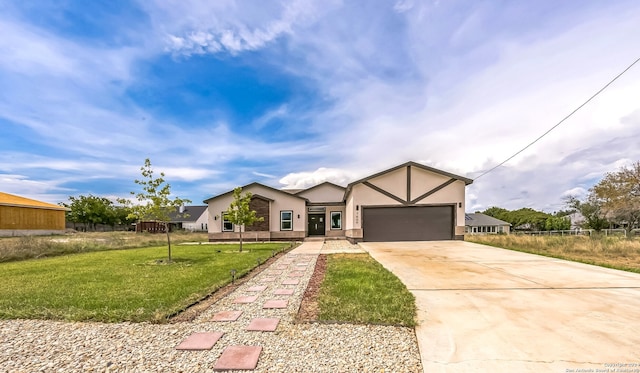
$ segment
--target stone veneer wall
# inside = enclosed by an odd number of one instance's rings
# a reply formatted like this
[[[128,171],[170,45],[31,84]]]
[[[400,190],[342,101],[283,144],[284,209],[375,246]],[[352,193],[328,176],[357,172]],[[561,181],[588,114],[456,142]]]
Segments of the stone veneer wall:
[[[270,224],[269,217],[270,219],[269,208],[269,201],[259,198],[252,198],[249,204],[250,209],[256,211],[257,217],[262,217],[264,220],[260,222],[257,222],[250,226],[247,226],[245,230],[246,232],[265,231],[269,231]]]

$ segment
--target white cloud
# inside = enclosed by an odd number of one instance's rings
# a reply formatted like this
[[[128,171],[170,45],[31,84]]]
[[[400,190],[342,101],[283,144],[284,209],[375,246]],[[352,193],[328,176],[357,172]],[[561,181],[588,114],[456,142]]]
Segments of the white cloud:
[[[277,3],[265,3],[258,7],[226,1],[218,2],[203,1],[159,2],[146,6],[152,16],[152,20],[167,33],[167,50],[177,54],[191,55],[196,54],[226,52],[232,54],[260,49],[277,39],[292,32],[295,27],[311,23],[328,4],[324,2],[321,7],[319,3],[305,0],[296,0]]]
[[[330,168],[318,168],[317,170],[310,172],[305,172],[289,173],[278,181],[282,184],[284,189],[305,189],[319,184],[323,182],[328,181],[338,185],[346,186],[349,182],[354,181],[353,174],[340,169]]]

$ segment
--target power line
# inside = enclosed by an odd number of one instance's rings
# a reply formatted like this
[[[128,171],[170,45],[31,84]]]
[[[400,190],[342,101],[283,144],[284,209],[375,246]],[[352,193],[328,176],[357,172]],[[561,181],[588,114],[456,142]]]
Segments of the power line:
[[[587,100],[566,116],[556,124],[533,141],[517,152],[505,160],[488,170],[478,176],[473,180],[475,180],[493,171],[512,159],[533,145],[563,123],[565,121],[595,98],[597,96],[606,89],[619,78],[629,70],[637,63],[640,61],[640,58],[638,58],[625,69],[611,80]]]

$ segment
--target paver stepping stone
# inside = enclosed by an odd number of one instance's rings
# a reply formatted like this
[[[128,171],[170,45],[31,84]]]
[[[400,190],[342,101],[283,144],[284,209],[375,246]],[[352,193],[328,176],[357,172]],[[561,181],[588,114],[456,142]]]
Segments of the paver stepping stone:
[[[235,321],[242,315],[243,311],[222,311],[217,313],[213,316],[212,321]]]
[[[265,282],[274,282],[276,278],[274,277],[264,277],[259,280],[264,283]]]
[[[275,267],[279,270],[284,270],[288,268],[288,265],[279,265]]]
[[[178,350],[210,350],[220,338],[225,333],[219,332],[201,332],[199,333],[194,333],[181,342],[176,348]]]
[[[305,274],[305,272],[296,271],[289,273],[289,277],[303,277]]]
[[[227,346],[213,368],[215,371],[228,370],[253,370],[256,368],[262,348],[261,346]]]
[[[294,291],[294,289],[278,289],[274,290],[274,295],[293,295]]]
[[[300,280],[296,278],[287,278],[289,279],[285,279],[282,283],[284,285],[298,285]]]
[[[309,263],[297,263],[296,266],[299,267],[304,267],[309,265]]]
[[[250,303],[254,302],[257,298],[257,296],[243,296],[239,297],[234,300],[234,303]]]
[[[269,309],[274,308],[278,309],[282,308],[286,308],[288,304],[288,300],[279,300],[271,299],[273,300],[268,300],[264,303],[263,308],[264,309]]]
[[[246,329],[248,331],[274,331],[276,330],[280,320],[279,318],[256,318],[252,320]]]
[[[273,276],[278,276],[283,274],[283,272],[281,271],[270,271],[270,273],[269,274]]]
[[[260,285],[258,286],[253,286],[248,288],[247,291],[252,292],[261,292],[263,291],[268,287],[264,285]]]

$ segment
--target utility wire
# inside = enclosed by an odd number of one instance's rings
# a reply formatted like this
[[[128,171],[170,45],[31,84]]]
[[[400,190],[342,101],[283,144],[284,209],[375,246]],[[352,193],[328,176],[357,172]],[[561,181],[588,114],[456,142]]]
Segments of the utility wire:
[[[591,101],[624,74],[633,67],[636,63],[640,62],[640,57],[631,64],[625,69],[611,80],[587,100],[566,116],[556,124],[548,130],[533,141],[517,152],[505,160],[488,170],[476,177],[474,180],[476,180],[485,175],[493,171],[506,163],[533,145],[563,123],[574,114]]]

